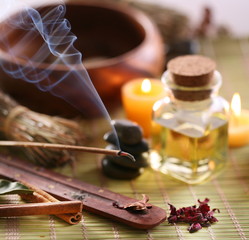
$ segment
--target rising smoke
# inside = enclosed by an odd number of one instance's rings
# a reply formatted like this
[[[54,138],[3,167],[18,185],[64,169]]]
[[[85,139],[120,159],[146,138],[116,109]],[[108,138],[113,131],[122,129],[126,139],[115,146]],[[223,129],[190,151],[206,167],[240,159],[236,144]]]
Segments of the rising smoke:
[[[42,91],[49,92],[54,95],[63,99],[83,113],[90,105],[111,123],[110,117],[102,101],[94,87],[88,74],[82,63],[82,54],[73,46],[77,38],[72,32],[70,24],[65,17],[66,9],[64,4],[55,5],[50,8],[34,8],[27,5],[22,5],[21,9],[14,16],[4,21],[5,31],[0,37],[0,43],[7,53],[10,61],[5,61],[1,63],[2,69],[14,79],[26,81],[33,84]],[[15,40],[10,40],[13,28],[22,30]],[[40,43],[38,48],[34,50],[29,46],[33,41],[37,41]],[[61,72],[55,71],[59,64],[65,71]],[[30,52],[24,54],[23,49],[30,48]],[[11,1],[7,4],[15,4],[19,1]],[[44,69],[44,62],[48,67]],[[80,96],[84,99],[82,102]]]

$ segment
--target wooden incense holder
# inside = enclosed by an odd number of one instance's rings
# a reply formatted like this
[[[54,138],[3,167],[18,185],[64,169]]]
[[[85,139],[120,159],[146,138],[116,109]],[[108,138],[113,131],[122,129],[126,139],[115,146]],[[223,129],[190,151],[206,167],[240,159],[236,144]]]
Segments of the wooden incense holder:
[[[164,209],[158,207],[153,205],[150,209],[147,209],[146,213],[142,212],[131,212],[124,209],[117,208],[114,204],[125,205],[133,203],[137,201],[137,199],[133,199],[123,195],[86,183],[40,167],[16,158],[3,155],[0,155],[0,176],[4,177],[10,180],[30,182],[29,183],[40,188],[54,196],[58,199],[67,201],[70,200],[78,200],[82,201],[84,210],[94,213],[139,229],[149,229],[154,227],[166,220],[166,213]]]

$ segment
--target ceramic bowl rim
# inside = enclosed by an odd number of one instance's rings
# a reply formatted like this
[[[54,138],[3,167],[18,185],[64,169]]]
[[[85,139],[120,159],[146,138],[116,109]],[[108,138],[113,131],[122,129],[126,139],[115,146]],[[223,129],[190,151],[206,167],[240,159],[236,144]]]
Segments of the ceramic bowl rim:
[[[149,40],[154,34],[155,30],[155,25],[147,15],[141,11],[132,7],[130,7],[121,3],[119,4],[108,4],[105,2],[95,1],[83,2],[85,1],[80,2],[73,0],[75,1],[66,2],[65,5],[74,5],[89,6],[98,7],[119,12],[123,15],[127,15],[127,17],[132,19],[142,28],[144,32],[144,36],[142,40],[138,45],[124,53],[117,56],[106,59],[104,61],[100,61],[93,63],[84,63],[84,65],[88,70],[97,68],[101,68],[110,66],[118,64],[124,61],[128,58],[130,58],[137,53],[138,53]],[[18,65],[25,65],[28,63],[25,60],[15,56],[11,56],[0,48],[0,58],[7,61],[12,62]],[[50,65],[49,63],[40,62],[36,63],[37,62],[32,62],[33,66],[42,69],[49,69]],[[57,70],[61,70],[61,71],[65,70],[65,66],[59,63],[52,67]],[[53,2],[48,4],[47,3],[42,6],[43,7],[55,5]],[[82,64],[75,64],[74,67],[76,69],[82,67]],[[8,17],[13,17],[16,13]]]

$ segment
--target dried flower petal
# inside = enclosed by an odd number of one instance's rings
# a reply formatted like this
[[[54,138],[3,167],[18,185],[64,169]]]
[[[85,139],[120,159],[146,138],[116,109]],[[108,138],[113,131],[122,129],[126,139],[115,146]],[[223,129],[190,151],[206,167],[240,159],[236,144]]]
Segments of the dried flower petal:
[[[199,205],[198,207],[195,205],[187,207],[179,208],[178,210],[171,204],[169,204],[170,208],[170,215],[168,218],[168,222],[171,223],[183,222],[191,224],[189,225],[191,226],[187,229],[192,233],[197,231],[203,227],[207,227],[211,224],[218,221],[214,216],[213,217],[215,211],[219,212],[219,209],[216,209],[210,210],[210,206],[208,205],[209,199],[207,198],[203,201],[198,200]]]
[[[207,204],[209,203],[207,202],[211,201],[207,198],[205,198],[204,201],[200,201],[198,198],[198,202],[200,205]]]
[[[149,197],[147,195],[143,194],[141,195],[143,196],[142,200],[141,200],[131,203],[124,205],[123,206],[118,203],[119,202],[115,202],[114,201],[113,206],[121,209],[125,209],[125,210],[137,212],[137,211],[141,212],[145,212],[152,207],[152,205],[148,203],[149,199]]]
[[[195,223],[191,224],[191,225],[188,229],[189,232],[192,233],[197,231],[201,229],[202,228],[201,224],[197,223]]]

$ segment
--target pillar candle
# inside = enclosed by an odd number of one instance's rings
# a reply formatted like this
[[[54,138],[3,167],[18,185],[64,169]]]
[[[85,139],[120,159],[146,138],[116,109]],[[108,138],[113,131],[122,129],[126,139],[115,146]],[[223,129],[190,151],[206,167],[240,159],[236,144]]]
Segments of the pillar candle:
[[[229,123],[229,146],[232,147],[241,147],[245,145],[249,144],[249,111],[244,109],[241,110],[241,102],[239,94],[235,93],[232,100],[231,105],[231,111]]]
[[[160,80],[156,79],[142,79],[138,78],[140,79],[135,79],[128,82],[122,87],[122,100],[125,112],[128,119],[137,123],[143,128],[144,136],[148,138],[150,136],[152,117],[152,108],[155,102],[160,99],[166,96],[166,94],[163,85]]]

